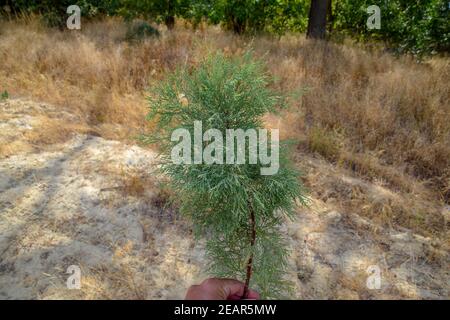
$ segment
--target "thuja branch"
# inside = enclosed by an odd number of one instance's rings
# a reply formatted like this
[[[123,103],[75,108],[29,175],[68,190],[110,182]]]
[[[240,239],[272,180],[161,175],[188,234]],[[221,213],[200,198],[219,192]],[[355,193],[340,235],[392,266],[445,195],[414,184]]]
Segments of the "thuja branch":
[[[253,267],[253,251],[256,240],[256,224],[254,211],[250,201],[249,204],[249,212],[250,218],[249,216],[250,224],[250,244],[251,250],[247,265],[246,277],[242,299],[247,299],[250,280],[252,275]]]
[[[261,128],[263,115],[274,110],[280,100],[278,94],[269,90],[270,78],[260,62],[249,54],[239,57],[227,58],[219,54],[210,57],[193,69],[182,70],[171,75],[154,89],[150,98],[151,111],[148,118],[157,122],[157,131],[154,135],[161,144],[161,171],[169,177],[181,213],[191,218],[197,234],[205,236],[207,255],[210,260],[210,271],[214,276],[232,278],[245,278],[242,298],[249,298],[250,286],[264,298],[283,298],[288,288],[286,278],[287,252],[283,238],[278,229],[282,217],[293,211],[297,199],[303,197],[296,170],[289,163],[286,150],[280,145],[279,170],[270,175],[262,175],[262,169],[268,167],[260,161],[256,163],[222,164],[195,164],[195,154],[206,155],[191,151],[191,142],[196,133],[195,122],[202,122],[203,133],[212,128],[225,136],[227,130],[255,130]],[[172,161],[172,150],[179,150],[185,139],[189,146],[181,153],[189,158],[182,161]],[[210,141],[207,146],[214,150],[214,154],[227,154],[228,150],[225,145]],[[176,129],[188,130],[188,137],[179,141],[170,139]]]

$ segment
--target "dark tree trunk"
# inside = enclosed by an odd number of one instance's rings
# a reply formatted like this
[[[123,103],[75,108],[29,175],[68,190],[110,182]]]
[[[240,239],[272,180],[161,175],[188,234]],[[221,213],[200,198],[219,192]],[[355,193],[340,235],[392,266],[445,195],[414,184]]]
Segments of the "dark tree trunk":
[[[164,20],[165,24],[168,29],[168,30],[172,30],[174,27],[175,23],[174,4],[172,0],[168,0],[167,3],[167,9],[166,14]]]
[[[311,5],[309,13],[309,17],[307,34],[307,38],[324,39],[326,34],[327,14],[329,10],[329,3],[332,0],[311,0]]]
[[[171,30],[174,28],[175,22],[175,17],[173,16],[166,16],[165,19],[165,24],[168,29]]]
[[[232,28],[234,33],[237,34],[243,34],[245,31],[246,24],[244,23],[246,22],[239,18],[236,18],[233,14],[231,18],[232,24]]]
[[[331,33],[332,31],[334,18],[332,10],[332,0],[329,0],[328,3],[327,16],[328,32]]]

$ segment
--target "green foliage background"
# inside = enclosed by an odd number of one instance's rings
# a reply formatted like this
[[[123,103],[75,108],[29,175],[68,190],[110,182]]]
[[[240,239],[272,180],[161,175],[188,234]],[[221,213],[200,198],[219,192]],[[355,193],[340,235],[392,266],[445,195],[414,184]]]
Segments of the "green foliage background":
[[[448,52],[450,48],[450,2],[443,0],[376,0],[340,0],[335,2],[335,28],[361,40],[377,39],[382,40],[400,52],[411,52],[415,54],[434,53],[446,51]],[[371,5],[378,5],[381,10],[381,29],[368,30],[366,27],[367,15],[366,8]]]
[[[220,24],[225,28],[240,33],[253,33],[264,32],[281,35],[287,32],[304,32],[307,25],[310,0],[40,0],[7,0],[7,4],[12,8],[13,13],[24,12],[40,12],[49,26],[61,26],[65,22],[67,5],[76,4],[81,7],[83,17],[92,17],[100,15],[120,15],[127,19],[139,18],[150,19],[156,22],[163,22],[169,17],[184,18],[196,25],[203,20],[213,24]],[[399,52],[410,52],[419,55],[450,51],[450,28],[449,17],[450,5],[447,0],[333,0],[333,15],[332,28],[339,33],[344,33],[362,41],[381,40]],[[378,5],[381,10],[381,30],[369,30],[366,26],[368,15],[366,8],[371,5]]]

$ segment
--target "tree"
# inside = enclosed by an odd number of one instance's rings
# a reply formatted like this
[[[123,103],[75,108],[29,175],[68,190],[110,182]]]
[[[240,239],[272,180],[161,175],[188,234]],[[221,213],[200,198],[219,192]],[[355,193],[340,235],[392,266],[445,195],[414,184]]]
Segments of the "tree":
[[[287,31],[303,31],[305,27],[306,16],[305,3],[309,0],[207,0],[201,0],[205,7],[211,8],[207,14],[209,21],[216,24],[220,23],[227,29],[232,31],[237,34],[248,33],[254,33],[264,31],[275,33],[279,35],[283,34]]]
[[[367,28],[366,23],[369,16],[367,9],[370,5],[377,4],[370,0],[341,0],[336,2],[335,11],[335,28],[361,41],[382,40],[386,46],[400,53],[409,52],[419,56],[441,52],[450,52],[450,24],[448,23],[450,15],[450,8],[447,1],[443,0],[423,0],[419,1],[399,0],[382,1],[378,3],[381,13],[381,29],[371,29]]]
[[[255,0],[218,0],[212,2],[210,5],[213,11],[209,18],[214,23],[221,23],[227,29],[231,30],[238,35],[249,31],[260,31],[264,28],[270,8],[273,4],[274,0],[257,1]]]
[[[307,33],[307,37],[309,38],[324,39],[326,34],[326,30],[327,18],[328,13],[331,9],[331,0],[311,0],[311,4],[309,13],[309,17]]]
[[[131,19],[141,17],[145,19],[153,19],[159,22],[163,22],[169,30],[173,29],[175,22],[175,16],[184,16],[189,9],[190,5],[190,0],[120,0],[120,9],[117,11],[126,19]]]
[[[79,5],[83,19],[89,18],[93,18],[99,15],[114,15],[118,7],[118,0],[14,0],[5,2],[9,7],[13,15],[18,15],[23,12],[40,14],[43,20],[47,26],[65,28],[68,15],[67,12],[67,8],[71,5]],[[0,15],[2,12],[2,7],[0,4]]]
[[[241,58],[226,58],[220,54],[209,57],[193,70],[180,70],[156,87],[150,97],[150,112],[148,118],[157,122],[157,133],[142,137],[144,142],[158,142],[161,150],[161,169],[170,179],[170,185],[176,195],[181,213],[192,219],[196,236],[206,236],[206,248],[210,263],[208,270],[214,275],[239,279],[245,282],[247,288],[251,286],[259,291],[262,296],[267,298],[284,296],[289,291],[289,284],[284,278],[287,252],[279,227],[285,216],[292,218],[297,199],[304,204],[303,190],[298,180],[298,173],[291,165],[286,155],[286,145],[280,144],[279,170],[274,175],[262,175],[261,170],[267,166],[259,159],[251,165],[252,152],[244,152],[245,162],[238,164],[174,163],[171,158],[174,148],[179,146],[179,140],[174,141],[172,134],[176,129],[185,129],[189,134],[189,144],[196,133],[195,122],[201,121],[204,133],[215,128],[214,143],[225,137],[228,129],[257,129],[262,127],[261,115],[275,110],[275,106],[283,100],[268,88],[269,78],[263,70],[263,65],[248,54]],[[237,151],[237,147],[217,146],[210,155],[225,158]],[[197,149],[188,147],[181,152],[190,160],[195,157]],[[202,145],[204,149],[203,158],[209,145],[204,141]],[[278,145],[270,137],[270,147]],[[250,145],[250,138],[244,140],[244,145]]]

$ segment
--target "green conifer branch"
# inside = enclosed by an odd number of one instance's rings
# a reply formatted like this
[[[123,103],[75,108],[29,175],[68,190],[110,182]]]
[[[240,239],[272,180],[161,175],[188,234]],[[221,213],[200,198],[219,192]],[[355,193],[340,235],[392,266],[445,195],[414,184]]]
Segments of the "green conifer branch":
[[[142,141],[156,141],[160,144],[161,160],[161,172],[171,178],[169,184],[173,190],[181,213],[192,220],[196,237],[206,238],[206,251],[209,262],[208,270],[215,276],[240,279],[246,284],[243,299],[247,297],[249,287],[258,290],[263,298],[288,297],[290,285],[285,276],[288,256],[285,240],[279,229],[285,217],[293,218],[297,201],[305,203],[304,191],[299,182],[299,173],[289,162],[287,145],[280,144],[279,171],[273,175],[263,176],[260,172],[262,165],[259,160],[257,164],[176,164],[171,161],[171,149],[177,144],[169,139],[174,129],[183,128],[194,134],[194,121],[201,121],[204,132],[211,128],[217,129],[225,135],[226,129],[262,129],[262,117],[265,113],[275,111],[275,107],[283,100],[269,89],[270,78],[264,71],[263,64],[249,54],[238,58],[227,58],[219,54],[210,57],[191,70],[179,70],[158,85],[149,97],[150,107],[149,120],[157,122],[157,130],[150,138],[143,136]],[[223,148],[224,158],[228,151]]]

